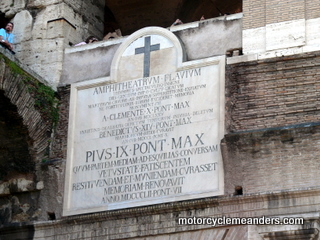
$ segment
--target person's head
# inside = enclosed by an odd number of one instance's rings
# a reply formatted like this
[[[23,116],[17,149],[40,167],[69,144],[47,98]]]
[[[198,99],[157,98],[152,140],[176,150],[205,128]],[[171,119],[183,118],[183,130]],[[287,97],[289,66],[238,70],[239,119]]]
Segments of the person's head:
[[[97,42],[99,40],[97,38],[93,38],[88,42],[90,43]]]
[[[11,22],[7,23],[7,24],[5,28],[6,31],[8,32],[12,32],[14,25],[12,22]]]
[[[92,43],[98,41],[98,39],[93,36],[89,36],[85,41],[87,44],[90,43]]]

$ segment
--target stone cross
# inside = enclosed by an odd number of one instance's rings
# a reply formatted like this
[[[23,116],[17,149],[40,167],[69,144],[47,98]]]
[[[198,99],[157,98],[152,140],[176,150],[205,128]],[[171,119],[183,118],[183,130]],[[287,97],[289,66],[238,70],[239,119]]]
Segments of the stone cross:
[[[145,46],[140,48],[136,48],[135,51],[135,55],[140,54],[144,54],[144,72],[143,77],[149,77],[150,75],[150,53],[153,51],[160,50],[160,44],[151,45],[151,37],[149,36],[147,37],[145,37]]]

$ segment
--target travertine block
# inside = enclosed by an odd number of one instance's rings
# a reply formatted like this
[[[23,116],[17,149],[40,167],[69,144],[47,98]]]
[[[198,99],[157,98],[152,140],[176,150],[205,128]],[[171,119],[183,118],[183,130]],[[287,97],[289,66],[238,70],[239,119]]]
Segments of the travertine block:
[[[5,1],[1,1],[0,4],[0,10],[5,13],[5,17],[10,19],[10,18],[14,17],[15,14],[20,11],[24,9],[25,7],[26,1],[24,0],[7,0]]]
[[[27,7],[34,8],[42,8],[47,6],[56,4],[64,2],[63,0],[29,0],[28,3]]]
[[[14,28],[15,40],[15,44],[31,40],[32,36],[32,27],[33,19],[29,11],[25,10],[22,11],[16,14],[14,19],[15,23],[16,23]]]

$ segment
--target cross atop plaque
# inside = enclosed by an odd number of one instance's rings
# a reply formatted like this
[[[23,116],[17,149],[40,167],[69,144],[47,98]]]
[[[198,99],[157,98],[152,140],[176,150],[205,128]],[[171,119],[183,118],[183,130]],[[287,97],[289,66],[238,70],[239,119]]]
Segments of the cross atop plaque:
[[[113,60],[111,71],[111,78],[116,79],[116,81],[123,81],[138,78],[144,78],[149,76],[162,74],[170,72],[174,72],[181,66],[184,56],[180,42],[174,34],[165,29],[157,27],[147,27],[129,36],[119,48]]]
[[[149,36],[147,37],[145,37],[145,46],[140,48],[136,48],[135,50],[135,54],[144,54],[144,62],[143,77],[149,77],[150,75],[150,53],[153,51],[159,50],[160,48],[160,44],[152,45],[150,45],[151,37]]]

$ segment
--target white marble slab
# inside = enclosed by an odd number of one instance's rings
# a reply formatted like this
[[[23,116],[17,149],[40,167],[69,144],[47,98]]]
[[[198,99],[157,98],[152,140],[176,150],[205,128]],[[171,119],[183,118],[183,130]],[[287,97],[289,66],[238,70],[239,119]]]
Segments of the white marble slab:
[[[220,148],[220,142],[224,134],[224,76],[225,60],[224,56],[183,63],[183,51],[178,39],[170,32],[161,28],[147,28],[139,31],[128,38],[118,50],[114,60],[111,76],[101,79],[97,79],[72,85],[70,112],[68,148],[68,158],[66,176],[64,207],[63,215],[71,215],[126,208],[220,195],[223,194],[223,166]],[[144,78],[143,53],[136,54],[136,49],[144,47],[146,37],[151,45],[159,45],[150,55],[149,76]]]
[[[271,24],[266,25],[266,50],[282,49],[285,48],[300,46],[304,45],[306,41],[306,28],[305,19],[298,20],[290,21]]]
[[[245,55],[250,54],[262,52],[265,52],[266,50],[266,31],[265,27],[262,27],[258,28],[243,30],[243,35],[242,33],[243,39],[243,52]]]

